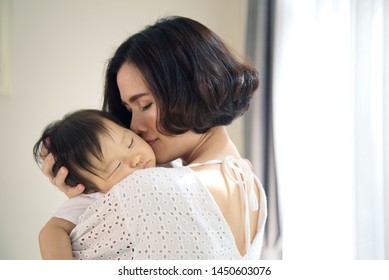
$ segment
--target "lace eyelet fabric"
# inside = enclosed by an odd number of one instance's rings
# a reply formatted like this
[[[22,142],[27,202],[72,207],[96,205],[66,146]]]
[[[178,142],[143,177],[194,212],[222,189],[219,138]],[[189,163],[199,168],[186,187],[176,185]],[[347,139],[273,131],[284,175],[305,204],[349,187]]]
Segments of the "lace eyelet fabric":
[[[154,260],[175,259],[179,260],[228,259],[242,259],[235,245],[233,234],[209,192],[201,183],[190,167],[178,167],[176,168],[151,168],[137,171],[116,185],[108,192],[88,207],[84,214],[80,218],[80,222],[71,233],[72,246],[75,259],[125,259]],[[257,235],[255,239],[254,258],[259,257],[266,211],[266,200],[260,204],[262,213]]]

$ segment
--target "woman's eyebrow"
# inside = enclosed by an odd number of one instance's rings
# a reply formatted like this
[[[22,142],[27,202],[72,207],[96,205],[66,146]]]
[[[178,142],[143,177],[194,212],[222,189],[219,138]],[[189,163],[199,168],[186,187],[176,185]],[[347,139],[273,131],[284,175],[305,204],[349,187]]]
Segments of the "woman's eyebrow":
[[[132,103],[136,101],[138,99],[144,96],[148,95],[148,93],[140,93],[135,95],[131,97],[130,96],[129,102]]]

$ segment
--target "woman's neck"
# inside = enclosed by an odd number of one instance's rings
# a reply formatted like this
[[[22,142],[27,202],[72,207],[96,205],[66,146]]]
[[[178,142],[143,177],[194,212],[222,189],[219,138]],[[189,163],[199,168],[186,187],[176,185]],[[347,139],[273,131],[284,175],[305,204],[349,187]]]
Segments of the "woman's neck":
[[[191,150],[191,152],[184,156],[182,159],[185,165],[195,163],[205,162],[206,161],[216,159],[224,159],[227,155],[231,155],[235,157],[240,157],[239,153],[236,147],[230,138],[224,126],[219,126],[212,128],[205,133],[201,135]]]

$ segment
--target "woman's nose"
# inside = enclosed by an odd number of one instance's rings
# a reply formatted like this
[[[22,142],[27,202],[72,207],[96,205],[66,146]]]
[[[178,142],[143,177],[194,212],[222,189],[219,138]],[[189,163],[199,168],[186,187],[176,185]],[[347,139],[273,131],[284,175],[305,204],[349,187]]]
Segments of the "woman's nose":
[[[130,125],[130,129],[135,132],[135,133],[140,134],[143,132],[145,132],[145,127],[140,120],[140,119],[133,115],[132,118]]]

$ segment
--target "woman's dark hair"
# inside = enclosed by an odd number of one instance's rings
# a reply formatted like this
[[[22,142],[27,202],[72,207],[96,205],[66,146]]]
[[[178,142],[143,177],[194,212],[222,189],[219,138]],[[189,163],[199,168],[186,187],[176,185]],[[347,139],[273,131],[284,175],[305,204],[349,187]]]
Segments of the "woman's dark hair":
[[[125,63],[132,63],[138,68],[156,101],[159,115],[158,129],[165,134],[180,134],[190,130],[197,133],[203,133],[215,126],[230,124],[236,117],[240,116],[248,109],[251,98],[259,83],[258,73],[253,67],[238,60],[217,35],[205,26],[198,22],[187,18],[175,16],[162,19],[140,32],[133,35],[120,45],[113,57],[109,60],[106,75],[103,110],[114,114],[125,126],[129,127],[131,122],[131,114],[122,103],[117,83],[117,74],[121,66]]]
[[[97,176],[95,172],[95,166],[92,165],[90,154],[102,161],[102,152],[99,137],[99,135],[105,134],[109,135],[109,132],[103,120],[110,120],[120,125],[120,123],[113,115],[109,113],[91,109],[86,109],[73,112],[66,115],[60,120],[51,123],[45,128],[40,138],[33,148],[33,153],[35,161],[39,164],[42,162],[41,152],[42,144],[47,150],[47,154],[51,152],[56,160],[52,170],[55,177],[62,165],[68,168],[69,172],[64,182],[71,186],[75,186],[80,183],[86,187],[84,193],[96,192],[100,190],[95,185],[80,174],[79,170],[85,170]]]

